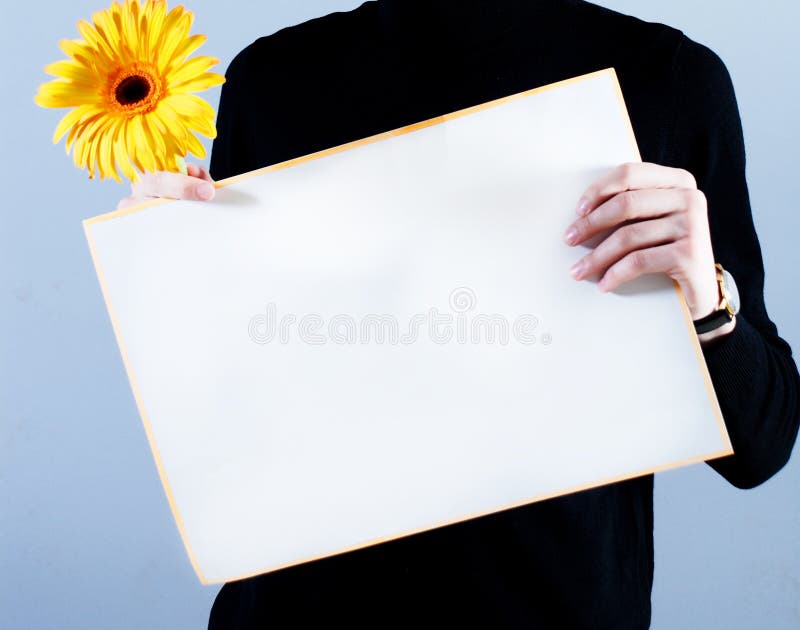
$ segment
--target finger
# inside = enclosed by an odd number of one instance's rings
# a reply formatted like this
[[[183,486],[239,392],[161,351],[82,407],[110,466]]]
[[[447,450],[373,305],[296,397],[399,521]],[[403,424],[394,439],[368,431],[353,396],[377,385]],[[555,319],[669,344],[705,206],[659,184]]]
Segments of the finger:
[[[576,245],[603,231],[617,226],[626,221],[660,217],[675,212],[699,209],[705,206],[705,197],[702,192],[696,189],[680,189],[676,188],[658,189],[647,189],[623,191],[603,203],[590,213],[574,221],[565,231],[564,238],[569,245]]]
[[[616,229],[590,252],[574,264],[570,271],[571,275],[577,280],[585,278],[604,271],[628,254],[635,250],[648,248],[673,242],[688,235],[688,229],[681,215],[675,215],[668,217],[636,222],[625,225]]]
[[[634,250],[610,267],[598,282],[598,288],[604,292],[611,291],[621,285],[647,273],[668,273],[675,266],[678,254],[675,242],[669,244],[643,249]]]
[[[122,210],[130,207],[139,206],[146,203],[151,203],[160,198],[150,197],[142,197],[128,196],[120,200],[117,205],[117,210]]]
[[[623,191],[647,188],[682,188],[697,189],[696,181],[693,175],[685,169],[668,167],[657,164],[645,162],[640,163],[630,162],[624,163],[613,169],[592,183],[584,192],[578,202],[576,212],[582,217],[613,196]]]
[[[194,177],[208,181],[213,183],[214,181],[207,169],[199,165],[193,164],[187,164],[187,171],[188,175]]]
[[[211,200],[216,192],[212,183],[196,177],[175,173],[159,171],[155,173],[149,173],[142,177],[134,186],[134,196],[143,197],[164,197],[176,199],[195,200]]]
[[[121,199],[117,206],[117,210],[121,210],[142,203],[142,198],[132,197],[134,196],[129,196]]]

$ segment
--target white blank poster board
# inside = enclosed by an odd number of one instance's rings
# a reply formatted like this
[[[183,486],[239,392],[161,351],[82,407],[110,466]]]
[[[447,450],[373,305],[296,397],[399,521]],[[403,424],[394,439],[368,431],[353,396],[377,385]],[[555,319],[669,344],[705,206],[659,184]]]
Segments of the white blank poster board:
[[[161,201],[85,220],[85,229],[117,339],[163,483],[192,564],[204,584],[237,579],[573,491],[731,453],[730,445],[699,344],[678,286],[665,275],[648,275],[604,295],[593,281],[574,281],[567,271],[588,247],[569,248],[561,239],[581,192],[598,176],[622,162],[640,160],[616,75],[611,67],[224,181],[213,203]]]

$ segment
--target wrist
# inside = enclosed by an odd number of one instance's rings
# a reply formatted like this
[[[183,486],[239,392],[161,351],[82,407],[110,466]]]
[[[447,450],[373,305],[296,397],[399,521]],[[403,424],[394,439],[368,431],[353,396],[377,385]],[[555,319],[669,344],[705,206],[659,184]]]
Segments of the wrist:
[[[699,334],[697,336],[701,346],[707,346],[712,342],[731,333],[735,328],[737,319],[735,315],[731,321],[711,331]]]

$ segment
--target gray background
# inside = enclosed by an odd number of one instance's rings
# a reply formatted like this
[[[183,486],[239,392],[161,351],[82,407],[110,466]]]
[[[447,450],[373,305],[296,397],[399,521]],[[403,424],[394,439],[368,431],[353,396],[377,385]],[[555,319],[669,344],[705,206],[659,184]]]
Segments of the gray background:
[[[192,571],[171,516],[130,391],[88,253],[80,220],[113,209],[127,188],[114,183],[89,182],[49,140],[62,111],[37,109],[32,100],[38,84],[47,80],[43,66],[62,57],[56,40],[77,37],[75,21],[106,5],[102,2],[3,2],[0,14],[0,50],[6,63],[0,113],[1,173],[4,198],[0,206],[0,583],[0,625],[4,628],[202,628],[219,586],[202,587]],[[659,475],[656,480],[654,628],[800,628],[800,465],[795,457],[778,476],[751,492],[736,490],[704,464]],[[604,6],[674,26],[718,52],[730,70],[738,97],[748,152],[748,178],[755,221],[765,257],[767,307],[785,340],[800,348],[800,321],[796,319],[800,255],[794,243],[800,225],[797,210],[798,79],[800,47],[794,37],[800,10],[795,2],[774,0],[765,6],[741,0],[607,0]],[[222,71],[236,52],[257,37],[316,16],[359,6],[358,0],[289,0],[217,2],[192,0],[188,7],[197,13],[194,30],[210,37],[200,52],[220,57]],[[216,106],[217,88],[204,94]]]

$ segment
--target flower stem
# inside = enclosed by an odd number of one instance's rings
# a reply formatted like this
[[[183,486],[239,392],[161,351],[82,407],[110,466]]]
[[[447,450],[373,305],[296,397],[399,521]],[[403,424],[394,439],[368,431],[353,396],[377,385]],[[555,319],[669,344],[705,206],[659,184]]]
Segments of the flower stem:
[[[176,162],[180,173],[184,175],[188,174],[186,165],[185,160],[183,157],[179,156],[176,158]]]

